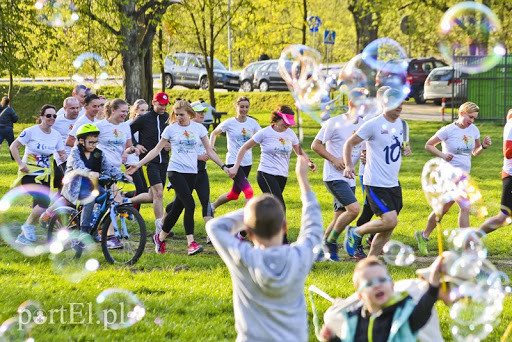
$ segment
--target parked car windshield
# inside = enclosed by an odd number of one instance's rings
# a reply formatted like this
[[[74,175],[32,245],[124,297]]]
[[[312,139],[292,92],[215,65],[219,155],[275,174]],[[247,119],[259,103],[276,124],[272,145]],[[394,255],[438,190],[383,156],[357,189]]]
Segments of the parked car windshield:
[[[433,81],[449,81],[452,77],[452,70],[435,70],[430,76],[430,80]]]
[[[221,70],[222,70],[226,71],[227,69],[220,61],[215,58],[214,61],[214,69]],[[201,63],[202,64],[204,65],[202,56],[198,58]],[[207,59],[210,61],[210,58]]]

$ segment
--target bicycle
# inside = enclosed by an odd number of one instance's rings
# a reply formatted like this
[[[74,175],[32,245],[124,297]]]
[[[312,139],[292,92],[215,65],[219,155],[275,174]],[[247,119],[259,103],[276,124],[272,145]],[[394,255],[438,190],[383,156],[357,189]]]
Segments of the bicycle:
[[[97,197],[95,201],[99,207],[99,214],[97,218],[93,223],[89,232],[96,241],[100,241],[103,253],[107,261],[111,264],[120,263],[128,265],[132,265],[136,263],[144,251],[146,240],[146,230],[145,221],[137,210],[129,203],[120,203],[114,200],[115,194],[111,187],[123,179],[116,179],[110,176],[102,174],[98,180],[102,187],[105,189],[105,193]],[[54,233],[62,229],[80,231],[80,221],[82,209],[78,204],[75,208],[67,206],[59,207],[54,210],[54,214],[48,223],[47,240],[52,240]],[[111,249],[107,248],[107,241],[109,237],[109,232],[113,232],[114,236],[118,238],[122,246],[121,248]],[[75,257],[80,258],[78,250]]]

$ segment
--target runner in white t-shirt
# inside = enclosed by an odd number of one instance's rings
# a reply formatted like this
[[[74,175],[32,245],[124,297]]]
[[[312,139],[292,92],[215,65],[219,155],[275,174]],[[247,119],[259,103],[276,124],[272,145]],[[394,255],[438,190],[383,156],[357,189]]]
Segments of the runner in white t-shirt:
[[[210,145],[208,140],[206,128],[202,125],[192,121],[196,114],[190,105],[186,100],[179,100],[174,104],[169,120],[170,125],[163,130],[159,143],[141,160],[128,169],[127,173],[131,174],[143,165],[157,157],[166,144],[171,143],[171,156],[168,168],[168,176],[174,188],[176,195],[176,200],[171,210],[165,218],[161,232],[153,236],[156,252],[164,255],[166,245],[165,240],[167,236],[174,236],[172,229],[185,208],[184,225],[188,246],[188,255],[193,255],[202,251],[203,247],[194,241],[194,216],[195,204],[192,194],[197,177],[198,144],[203,145],[209,158],[227,172],[228,168],[220,159]]]
[[[79,109],[78,118],[79,118],[85,114],[85,99],[88,94],[88,88],[84,85],[76,85],[73,90],[72,93],[72,97],[76,99],[78,101],[79,105]],[[57,118],[59,118],[65,115],[66,113],[65,104],[62,108],[57,111]]]
[[[349,113],[344,114],[331,118],[325,122],[311,145],[312,150],[324,158],[323,179],[325,185],[334,198],[334,217],[326,229],[324,236],[325,243],[329,250],[330,259],[334,261],[339,261],[337,239],[346,226],[350,224],[358,215],[360,211],[360,206],[355,196],[356,180],[343,177],[344,162],[343,159],[343,148],[345,141],[353,135],[361,125],[363,121],[360,118],[352,119],[353,115],[351,115],[356,109],[353,104],[349,101]],[[352,163],[355,165],[360,158],[361,152],[361,143],[352,150]]]
[[[10,149],[13,158],[18,165],[18,177],[12,185],[13,188],[21,184],[41,184],[47,186],[47,194],[34,196],[33,205],[33,209],[26,221],[21,228],[21,233],[17,238],[16,242],[25,245],[29,245],[36,241],[36,224],[39,217],[49,205],[50,199],[50,185],[51,157],[57,152],[61,161],[66,160],[66,155],[60,134],[52,128],[56,118],[57,117],[55,107],[51,105],[45,105],[41,108],[39,118],[40,124],[28,128],[22,131],[16,140],[11,144]],[[25,146],[24,158],[20,158],[19,149],[21,146]]]
[[[426,150],[435,156],[440,157],[454,166],[460,168],[469,174],[471,169],[471,161],[472,155],[476,156],[482,153],[482,151],[491,145],[491,139],[487,136],[480,144],[480,134],[478,128],[472,123],[478,118],[479,108],[475,103],[467,102],[460,106],[458,119],[454,122],[438,130],[427,142],[425,146]],[[425,231],[415,231],[415,237],[418,243],[420,253],[425,255],[428,254],[427,243],[430,235],[436,226],[436,220],[440,222],[442,218],[455,202],[453,201],[445,204],[442,215],[438,218],[433,210],[430,214],[425,229]],[[459,210],[458,223],[460,228],[465,228],[469,227],[469,220],[470,208],[459,205]],[[435,147],[442,142],[442,152]]]
[[[86,111],[85,115],[78,119],[75,123],[72,130],[70,131],[66,140],[66,146],[73,147],[76,141],[76,133],[77,129],[83,125],[88,123],[93,124],[96,120],[96,116],[100,110],[101,106],[101,101],[96,94],[90,94],[85,99],[85,105]]]
[[[246,153],[253,148],[256,144],[260,144],[261,150],[260,162],[257,174],[257,181],[260,188],[264,193],[270,193],[277,197],[283,206],[284,210],[286,210],[283,193],[287,180],[289,168],[289,161],[292,150],[298,155],[304,155],[308,160],[310,159],[300,145],[297,136],[289,127],[295,125],[294,112],[289,106],[284,105],[280,105],[271,113],[271,125],[259,131],[240,148],[234,166],[229,169],[230,176],[234,177],[237,173]],[[316,172],[316,166],[313,162],[309,161],[309,164],[313,171]],[[288,242],[286,233],[284,237],[284,243]]]
[[[58,132],[61,136],[64,146],[69,133],[73,128],[78,119],[77,117],[80,109],[80,105],[78,101],[75,97],[67,97],[63,103],[63,108],[66,113],[62,116],[57,116],[55,123],[52,127],[52,129]],[[62,188],[62,181],[67,166],[66,161],[62,162],[59,160],[58,155],[54,155],[54,160],[53,164],[54,168],[53,177],[54,175],[53,186],[60,191]],[[67,156],[70,156],[71,147],[65,145],[65,151]]]
[[[512,223],[512,144],[512,109],[509,109],[507,116],[507,122],[504,128],[503,139],[503,154],[504,158],[503,160],[502,181],[503,187],[502,187],[501,210],[497,215],[485,221],[479,229],[480,232],[487,234],[504,225]]]
[[[128,104],[122,99],[113,99],[105,105],[105,111],[107,119],[95,122],[95,126],[99,129],[100,133],[98,139],[98,148],[102,150],[107,160],[114,166],[121,169],[121,165],[125,162],[128,154],[135,154],[139,151],[132,145],[130,125],[125,120],[128,113]]]
[[[355,258],[362,258],[366,257],[361,245],[363,235],[376,233],[370,248],[369,255],[378,256],[381,252],[384,245],[389,239],[398,222],[397,218],[402,206],[402,196],[401,189],[398,179],[398,174],[400,169],[404,138],[404,127],[399,117],[402,110],[402,103],[396,109],[391,109],[362,125],[356,133],[345,142],[344,153],[345,167],[344,176],[348,178],[354,178],[355,174],[354,166],[350,158],[353,148],[366,139],[366,163],[364,173],[364,183],[368,200],[374,213],[380,218],[368,222],[359,227],[349,227],[346,233],[345,246],[347,253]],[[388,90],[389,94],[386,99],[393,97],[393,90]]]
[[[215,147],[216,137],[223,132],[226,132],[227,143],[226,165],[231,168],[235,163],[237,154],[242,146],[258,132],[261,128],[256,120],[248,116],[250,101],[246,96],[241,96],[235,101],[236,117],[230,118],[224,121],[211,132],[210,142],[211,146]],[[253,190],[248,180],[252,165],[252,150],[248,150],[243,159],[236,175],[233,180],[233,185],[230,191],[219,196],[212,205],[214,210],[223,204],[233,200],[237,200],[241,192],[244,192],[246,202],[253,197]]]

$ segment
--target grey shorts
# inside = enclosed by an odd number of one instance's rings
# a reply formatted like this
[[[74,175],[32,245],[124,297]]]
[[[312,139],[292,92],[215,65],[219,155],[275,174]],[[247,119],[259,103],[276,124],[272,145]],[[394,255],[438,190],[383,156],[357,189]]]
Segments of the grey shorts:
[[[333,195],[334,199],[334,206],[333,204],[334,211],[340,211],[345,210],[345,206],[347,206],[353,203],[357,202],[355,194],[356,187],[351,187],[346,181],[342,180],[336,180],[332,181],[326,181],[324,182],[329,192]]]

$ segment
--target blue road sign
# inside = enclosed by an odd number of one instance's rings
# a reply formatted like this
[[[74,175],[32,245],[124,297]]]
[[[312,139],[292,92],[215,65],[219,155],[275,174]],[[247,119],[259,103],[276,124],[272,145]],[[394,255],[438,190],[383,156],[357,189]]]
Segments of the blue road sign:
[[[313,32],[317,32],[319,31],[319,27],[321,24],[322,23],[320,18],[317,16],[309,16],[307,20],[307,23],[310,31]]]
[[[335,42],[336,33],[333,29],[333,31],[325,30],[324,35],[324,44],[334,44]]]

